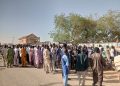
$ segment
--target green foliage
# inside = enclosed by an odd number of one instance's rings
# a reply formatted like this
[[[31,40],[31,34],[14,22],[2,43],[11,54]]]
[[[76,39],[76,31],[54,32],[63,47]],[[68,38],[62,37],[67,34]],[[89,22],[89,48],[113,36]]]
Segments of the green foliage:
[[[119,39],[120,33],[120,24],[119,26],[120,22],[120,12],[114,11],[108,11],[108,13],[99,18],[98,23],[97,25],[99,26],[96,26],[102,30],[102,32],[104,39],[102,38],[100,39],[108,42],[112,41],[115,41],[117,36]]]
[[[76,14],[74,14],[72,13],[67,16],[63,15],[65,14],[57,15],[55,17],[55,21],[54,19],[55,26],[55,30],[50,33],[51,37],[52,39],[53,37],[53,41],[60,42],[71,42],[75,44],[81,43],[86,42],[84,43],[91,42],[106,42],[113,41],[119,38],[120,38],[120,12],[114,11],[108,11],[108,13],[100,17],[96,20],[91,17],[84,17],[80,15]]]

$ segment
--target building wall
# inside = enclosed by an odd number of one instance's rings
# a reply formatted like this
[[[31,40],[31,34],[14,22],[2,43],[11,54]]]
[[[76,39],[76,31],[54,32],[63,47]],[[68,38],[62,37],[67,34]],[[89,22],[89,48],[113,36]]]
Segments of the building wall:
[[[27,39],[25,38],[20,40],[20,44],[26,44],[27,43]]]
[[[20,44],[39,44],[40,40],[39,38],[32,37],[28,37],[20,40]]]
[[[99,45],[102,45],[103,47],[110,46],[110,47],[113,46],[119,46],[119,43],[114,42],[110,42],[108,43],[81,43],[78,45],[84,46],[85,45],[89,47],[94,45],[92,44],[94,44],[95,47],[99,47]]]

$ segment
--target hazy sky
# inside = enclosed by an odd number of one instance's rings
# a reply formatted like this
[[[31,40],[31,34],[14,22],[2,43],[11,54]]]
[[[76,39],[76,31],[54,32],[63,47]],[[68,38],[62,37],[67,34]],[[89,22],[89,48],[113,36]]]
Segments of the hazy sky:
[[[98,15],[102,15],[106,13],[109,10],[120,10],[120,0],[0,0],[0,42],[7,42],[11,43],[12,41],[17,42],[19,37],[33,33],[41,38],[41,41],[46,41],[44,40],[52,41],[52,39],[50,39],[50,37],[48,33],[53,30],[54,26],[54,16],[59,14],[64,13],[67,15],[70,13],[77,13],[82,15],[83,16],[88,16],[88,15],[97,13]]]

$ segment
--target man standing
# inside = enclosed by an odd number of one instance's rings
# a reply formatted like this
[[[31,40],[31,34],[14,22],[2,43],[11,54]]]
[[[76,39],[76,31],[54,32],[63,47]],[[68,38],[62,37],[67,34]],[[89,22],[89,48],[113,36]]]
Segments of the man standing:
[[[51,60],[52,66],[52,70],[54,74],[56,71],[56,51],[55,44],[53,44],[53,46],[51,50],[52,56],[52,62]]]
[[[45,48],[43,53],[44,63],[45,69],[44,69],[46,72],[47,73],[51,72],[50,61],[50,50],[48,45],[45,45]]]
[[[8,60],[7,67],[11,66],[9,67],[11,67],[13,63],[14,53],[13,45],[12,48],[10,45],[7,53],[7,62]]]
[[[2,52],[1,53],[3,57],[4,65],[5,66],[6,66],[7,60],[7,49],[8,51],[7,46],[6,44],[2,49]]]
[[[34,62],[35,60],[35,67],[39,68],[40,67],[41,59],[40,61],[41,57],[41,51],[39,46],[36,46],[34,49],[35,58]]]
[[[29,61],[30,65],[34,66],[34,58],[35,60],[34,51],[34,46],[32,46],[30,47],[29,56]]]
[[[66,47],[63,48],[63,53],[61,61],[62,65],[62,72],[63,82],[64,86],[67,86],[68,77],[69,65],[68,52]]]
[[[22,66],[25,67],[26,65],[26,48],[23,46],[21,50],[21,56]]]
[[[60,45],[59,45],[56,52],[57,58],[57,67],[60,68],[61,56],[61,50]]]
[[[112,62],[110,53],[110,49],[109,46],[106,46],[106,54],[107,60],[106,58],[107,62],[106,61],[107,65],[107,68],[110,69],[112,68]]]
[[[95,85],[98,81],[98,86],[102,86],[103,78],[103,66],[104,64],[102,56],[101,56],[99,48],[96,47],[93,54],[91,56],[92,61],[91,62],[93,74],[93,86],[95,86]]]
[[[19,60],[18,56],[19,52],[17,44],[14,49],[15,54],[14,55],[14,65],[17,66],[19,65]]]
[[[114,61],[115,54],[115,50],[114,46],[111,46],[110,52],[111,60]]]
[[[80,52],[82,53],[78,52],[76,63],[76,69],[78,76],[79,82],[79,86],[84,86],[85,84],[85,77],[88,67],[88,56],[84,53],[86,53],[84,48],[83,50],[82,48],[82,52]],[[82,75],[82,80],[80,80],[80,79]]]

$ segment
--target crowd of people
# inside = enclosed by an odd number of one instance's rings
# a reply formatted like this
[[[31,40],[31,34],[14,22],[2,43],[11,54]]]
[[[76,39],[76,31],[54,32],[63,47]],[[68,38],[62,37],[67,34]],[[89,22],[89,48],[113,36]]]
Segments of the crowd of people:
[[[60,45],[52,44],[48,45],[44,44],[46,45],[14,45],[10,46],[6,45],[2,46],[1,50],[1,54],[3,57],[4,62],[4,66],[9,67],[14,67],[12,66],[20,67],[18,66],[26,67],[29,65],[33,67],[40,68],[44,68],[45,72],[48,73],[56,73],[56,71],[57,69],[62,67],[62,73],[64,84],[64,86],[68,86],[67,85],[69,70],[75,70],[75,73],[77,73],[79,80],[79,86],[81,85],[84,86],[85,84],[85,78],[88,67],[92,67],[91,68],[93,72],[93,86],[95,86],[98,81],[98,86],[102,86],[103,76],[103,68],[108,67],[106,68],[111,69],[112,67],[112,62],[114,61],[114,57],[119,54],[115,50],[114,46],[108,47],[110,46],[102,47],[101,45],[98,47],[93,48],[95,47],[80,46],[73,45],[68,46],[67,44]],[[82,80],[79,78],[83,77],[83,79]]]

